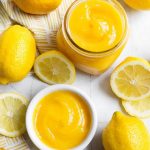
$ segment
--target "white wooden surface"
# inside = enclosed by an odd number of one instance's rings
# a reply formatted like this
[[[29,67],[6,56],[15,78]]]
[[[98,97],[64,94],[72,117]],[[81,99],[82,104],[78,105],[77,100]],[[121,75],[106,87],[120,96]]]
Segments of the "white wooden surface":
[[[99,76],[94,77],[79,71],[77,71],[77,77],[76,81],[73,85],[84,91],[91,97],[91,100],[95,105],[97,112],[99,124],[98,122],[98,128],[95,137],[91,143],[86,149],[87,150],[100,150],[102,149],[101,142],[101,132],[107,123],[111,118],[113,112],[117,111],[122,111],[118,99],[112,92],[110,88],[109,81],[110,75],[115,66],[128,56],[137,56],[142,57],[150,61],[150,11],[144,12],[136,11],[132,9],[127,6],[122,2],[121,2],[124,8],[126,9],[129,20],[130,30],[130,35],[128,43],[126,47],[121,55],[111,68],[103,74]],[[22,94],[28,98],[30,100],[32,99],[34,95],[44,88],[48,86],[48,85],[40,81],[35,77],[31,75],[28,75],[24,80],[18,83],[6,85],[7,86],[0,86],[0,92],[13,91],[15,91]],[[145,123],[146,121],[147,128],[149,124],[150,126],[150,119],[144,120]],[[35,150],[34,146],[32,149]]]

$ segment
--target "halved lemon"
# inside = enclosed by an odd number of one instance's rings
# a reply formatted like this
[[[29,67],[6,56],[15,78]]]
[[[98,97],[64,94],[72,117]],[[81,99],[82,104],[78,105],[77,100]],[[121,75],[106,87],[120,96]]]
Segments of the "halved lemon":
[[[70,84],[74,82],[75,80],[76,75],[75,68],[71,61],[60,52],[55,50],[47,52],[46,52],[42,54],[38,57],[37,58],[34,65],[34,70],[36,75],[43,81],[49,84],[58,84],[56,83],[65,84]]]
[[[28,103],[28,100],[24,97],[15,93],[2,93],[4,94],[0,94],[0,134],[10,137],[15,137],[20,135],[24,133],[25,131],[25,116]]]
[[[110,80],[111,87],[113,91],[116,95],[122,99],[124,99],[130,101],[143,99],[150,96],[150,64],[145,60],[141,58],[132,57],[128,57],[118,66],[116,68],[113,72],[111,76],[111,82]]]
[[[141,118],[145,118],[150,117],[150,97],[144,99],[143,100],[133,101],[128,101],[122,100],[122,104],[127,113],[131,115],[131,116],[135,116]]]

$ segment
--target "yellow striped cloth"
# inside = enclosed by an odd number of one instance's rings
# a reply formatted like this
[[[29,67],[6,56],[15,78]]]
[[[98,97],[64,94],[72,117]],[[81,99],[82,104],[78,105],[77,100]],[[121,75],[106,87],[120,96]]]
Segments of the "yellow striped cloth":
[[[15,138],[9,138],[1,135],[0,138],[0,150],[2,149],[3,150],[3,149],[6,150],[30,150],[30,148],[28,144],[25,140],[24,136],[22,136]]]
[[[42,53],[48,50],[55,49],[56,47],[56,34],[58,30],[59,29],[63,18],[67,9],[74,0],[63,0],[62,4],[54,11],[46,15],[39,16],[37,15],[30,15],[23,12],[13,4],[14,3],[10,0],[0,0],[0,34],[7,28],[11,25],[15,23],[21,24],[31,30],[34,34],[36,41],[38,50]],[[29,138],[26,133],[25,135],[20,137],[14,138],[9,138],[4,136],[0,136],[0,150],[4,150],[2,149],[9,150],[34,150],[36,149],[29,139]]]
[[[2,5],[1,0],[0,3],[0,33],[7,28],[12,24],[11,20],[10,20],[8,15]]]

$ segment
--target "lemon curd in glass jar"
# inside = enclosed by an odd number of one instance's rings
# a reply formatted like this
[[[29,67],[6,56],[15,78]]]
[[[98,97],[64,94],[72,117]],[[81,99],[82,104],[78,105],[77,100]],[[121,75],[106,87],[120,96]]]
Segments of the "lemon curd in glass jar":
[[[64,53],[73,61],[77,68],[85,72],[95,75],[97,75],[103,72],[110,67],[113,62],[115,61],[122,51],[127,41],[128,37],[128,22],[126,14],[124,10],[120,4],[115,0],[78,0],[73,3],[68,10],[66,14],[61,28],[57,34],[57,41],[58,49]]]

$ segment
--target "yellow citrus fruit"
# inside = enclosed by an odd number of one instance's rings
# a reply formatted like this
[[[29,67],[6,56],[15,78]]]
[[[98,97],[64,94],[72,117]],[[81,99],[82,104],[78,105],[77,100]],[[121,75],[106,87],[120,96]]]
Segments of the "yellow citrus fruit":
[[[20,80],[24,78],[28,73],[32,67],[34,62],[36,50],[36,46],[35,41],[30,31],[24,27],[23,27],[19,25],[16,25],[12,26],[5,31],[4,31],[0,37],[0,83],[2,84],[6,84],[10,82],[15,82]]]
[[[27,13],[34,14],[45,14],[53,10],[58,7],[62,0],[13,0],[14,3],[22,10]]]
[[[102,135],[103,145],[105,150],[150,150],[150,139],[148,131],[143,122],[139,119],[135,117],[127,116],[123,114],[120,112],[115,112],[111,120],[104,130],[103,131]]]
[[[131,116],[135,116],[141,118],[146,118],[150,117],[150,97],[140,100],[136,101],[130,101],[122,100],[122,104],[127,113],[131,115]]]
[[[15,137],[20,135],[24,133],[25,131],[25,117],[26,111],[28,104],[28,100],[24,97],[15,93],[2,93],[4,94],[0,94],[0,134],[10,137]]]
[[[56,83],[65,84],[70,84],[74,82],[75,80],[76,75],[75,68],[71,61],[61,53],[59,51],[53,50],[44,53],[38,57],[37,58],[34,65],[34,70],[37,76],[43,81],[49,84],[58,84]]]
[[[122,99],[130,101],[133,100],[138,100],[143,99],[149,96],[150,96],[150,64],[145,60],[141,58],[133,57],[128,57],[119,65],[115,68],[111,76],[111,82],[110,80],[111,87],[113,91],[116,95]]]
[[[149,10],[150,8],[150,0],[125,0],[125,3],[131,7],[138,10]]]

